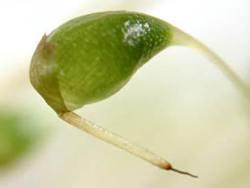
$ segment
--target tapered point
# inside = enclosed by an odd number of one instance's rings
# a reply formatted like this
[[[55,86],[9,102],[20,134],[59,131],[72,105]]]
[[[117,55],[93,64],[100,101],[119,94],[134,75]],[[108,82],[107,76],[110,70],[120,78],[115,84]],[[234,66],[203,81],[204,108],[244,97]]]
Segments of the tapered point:
[[[176,172],[180,174],[187,175],[194,178],[198,178],[198,176],[196,175],[194,175],[188,172],[179,170],[174,168],[173,168],[171,164],[165,161],[163,161],[159,167],[163,169],[172,171]]]
[[[179,170],[178,170],[174,168],[170,168],[169,170],[176,172],[180,174],[187,175],[194,178],[198,178],[198,176],[196,175],[191,174],[191,173]]]

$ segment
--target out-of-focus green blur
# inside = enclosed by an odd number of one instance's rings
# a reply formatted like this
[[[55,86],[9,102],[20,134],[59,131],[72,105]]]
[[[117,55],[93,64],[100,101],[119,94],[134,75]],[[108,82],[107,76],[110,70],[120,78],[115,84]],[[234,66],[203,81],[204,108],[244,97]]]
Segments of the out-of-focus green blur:
[[[202,56],[189,49],[176,47],[167,49],[147,63],[119,93],[101,102],[87,106],[78,112],[83,116],[99,125],[109,129],[138,144],[152,150],[167,159],[177,168],[183,169],[199,175],[198,180],[163,171],[114,147],[104,143],[62,122],[30,85],[28,75],[30,59],[37,44],[44,33],[50,31],[67,20],[76,16],[98,11],[111,10],[131,10],[143,12],[156,16],[173,24],[203,41],[225,59],[228,63],[246,82],[250,83],[249,69],[250,27],[250,1],[246,0],[231,1],[167,0],[152,1],[146,0],[134,1],[130,0],[109,0],[105,1],[89,0],[78,0],[74,1],[58,0],[50,1],[28,0],[24,1],[10,0],[2,0],[0,4],[0,21],[1,25],[0,36],[0,112],[9,111],[14,112],[25,118],[20,125],[24,126],[27,119],[27,130],[39,130],[39,134],[47,135],[38,139],[39,144],[32,145],[32,149],[23,152],[15,163],[0,170],[0,188],[83,188],[118,188],[149,188],[153,187],[190,188],[250,188],[250,153],[248,149],[250,145],[250,138],[249,105],[240,94],[217,68]],[[11,129],[11,122],[8,127],[0,122],[0,155],[2,147],[8,147],[2,141],[8,134],[3,132],[7,127],[9,132],[15,129],[14,138],[19,139],[18,144],[25,143],[22,147],[26,148],[37,133],[20,135],[19,127]],[[12,152],[19,153],[18,149]]]
[[[0,114],[0,168],[4,168],[3,167],[7,168],[7,164],[8,165],[14,162],[19,158],[26,152],[28,152],[28,151],[33,144],[35,144],[40,136],[37,129],[36,128],[39,123],[35,122],[30,122],[31,118],[22,116],[20,112],[8,112],[3,110],[5,109],[1,109]],[[38,124],[36,125],[33,124]]]

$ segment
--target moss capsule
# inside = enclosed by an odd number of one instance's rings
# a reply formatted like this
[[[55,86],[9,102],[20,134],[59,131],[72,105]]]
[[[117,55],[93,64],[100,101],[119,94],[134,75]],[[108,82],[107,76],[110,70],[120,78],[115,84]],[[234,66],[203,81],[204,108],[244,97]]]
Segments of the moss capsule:
[[[249,96],[248,88],[241,80],[222,60],[222,59],[203,44],[181,30],[166,22],[154,17],[140,13],[121,11],[115,11],[111,12],[105,12],[95,13],[75,18],[60,26],[48,35],[44,35],[39,44],[33,56],[30,71],[30,78],[31,82],[34,87],[51,107],[58,113],[61,119],[103,140],[129,152],[161,168],[193,176],[191,174],[174,169],[168,162],[149,151],[130,143],[121,137],[104,129],[97,126],[76,114],[72,111],[90,103],[105,99],[118,91],[126,84],[136,71],[158,53],[169,46],[178,45],[182,45],[194,48],[204,54],[219,67],[222,71],[244,95]]]
[[[160,20],[152,17],[137,13],[119,12],[106,12],[104,13],[97,13],[73,19],[55,30],[49,35],[43,37],[33,57],[32,62],[30,75],[32,84],[44,98],[49,105],[58,113],[74,110],[86,104],[92,103],[106,98],[115,93],[124,86],[135,72],[139,68],[162,49],[169,45],[172,37],[170,29]]]

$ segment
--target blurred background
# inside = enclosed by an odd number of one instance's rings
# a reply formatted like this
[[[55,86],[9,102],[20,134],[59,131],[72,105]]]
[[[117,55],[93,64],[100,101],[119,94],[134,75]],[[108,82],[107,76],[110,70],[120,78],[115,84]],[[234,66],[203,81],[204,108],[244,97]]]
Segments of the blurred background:
[[[76,0],[72,1],[62,0],[25,0],[21,1],[13,0],[0,0],[0,7],[0,116],[0,188],[83,188],[118,188],[149,188],[153,187],[162,188],[170,187],[175,188],[219,188],[223,187],[232,188],[250,188],[250,132],[249,111],[248,106],[240,94],[216,67],[205,58],[190,49],[178,47],[170,48],[161,53],[144,66],[122,90],[108,99],[98,103],[87,106],[78,112],[83,116],[100,125],[113,131],[138,144],[148,148],[159,154],[168,160],[177,168],[184,169],[199,175],[200,179],[194,179],[169,172],[165,172],[110,145],[104,143],[62,122],[31,86],[28,77],[29,66],[31,57],[42,35],[49,32],[67,20],[88,13],[107,10],[130,10],[143,12],[158,17],[171,23],[198,38],[223,57],[228,64],[246,81],[250,84],[249,72],[250,68],[250,21],[250,0],[203,0],[159,0],[155,1],[145,0],[108,0],[104,1],[90,0]]]

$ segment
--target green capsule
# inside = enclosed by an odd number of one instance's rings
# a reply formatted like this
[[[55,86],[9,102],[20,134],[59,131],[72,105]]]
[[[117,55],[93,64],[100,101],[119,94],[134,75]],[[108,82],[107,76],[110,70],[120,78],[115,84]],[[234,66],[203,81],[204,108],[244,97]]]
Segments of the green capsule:
[[[249,89],[228,66],[224,63],[222,59],[197,40],[170,24],[157,18],[140,13],[121,11],[111,11],[107,12],[95,13],[75,18],[60,26],[48,35],[44,35],[39,44],[33,56],[30,71],[30,79],[32,84],[45,100],[57,113],[61,113],[74,110],[87,104],[99,101],[108,97],[120,90],[129,80],[136,71],[151,58],[165,48],[172,45],[181,45],[195,48],[212,60],[236,86],[249,97]]]
[[[232,82],[237,89],[249,99],[249,86],[244,83],[239,77],[218,55],[213,52],[206,46],[191,36],[172,25],[166,22],[151,16],[140,13],[121,11],[115,11],[113,12],[107,12],[95,13],[73,19],[60,26],[47,36],[46,34],[41,40],[33,56],[30,71],[30,78],[31,82],[34,87],[51,107],[58,113],[61,119],[78,128],[106,142],[114,145],[163,169],[173,171],[195,177],[194,175],[176,169],[167,161],[150,151],[130,143],[125,139],[118,135],[99,127],[87,120],[77,115],[73,111],[87,104],[102,100],[112,95],[121,89],[129,80],[135,72],[151,58],[161,51],[169,46],[179,45],[189,47],[195,49],[209,58]]]
[[[136,71],[151,58],[169,45],[172,38],[170,27],[163,21],[153,17],[138,13],[123,12],[110,12],[96,13],[76,18],[71,20],[59,27],[47,36],[44,36],[38,46],[33,56],[30,73],[31,81],[33,85],[46,101],[56,112],[60,113],[74,110],[81,107],[86,104],[92,103],[107,98],[121,89],[129,80]]]

